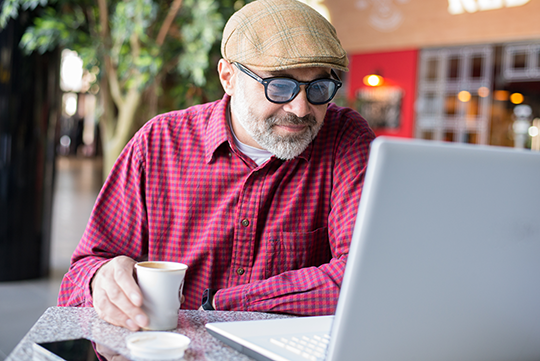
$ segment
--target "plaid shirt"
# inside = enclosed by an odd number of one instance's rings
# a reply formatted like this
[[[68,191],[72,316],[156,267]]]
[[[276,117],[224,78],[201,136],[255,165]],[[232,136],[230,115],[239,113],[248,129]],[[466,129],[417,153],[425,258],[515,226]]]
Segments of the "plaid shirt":
[[[132,139],[119,157],[99,195],[82,239],[72,257],[72,263],[62,282],[58,302],[59,306],[92,306],[89,284],[96,270],[111,257],[126,255],[138,261],[146,259],[183,262],[189,266],[184,287],[185,301],[181,308],[195,309],[200,306],[202,291],[207,288],[220,289],[215,296],[216,309],[288,313],[300,315],[334,314],[347,258],[361,192],[370,143],[375,137],[363,118],[350,109],[329,105],[324,124],[316,138],[301,155],[291,161],[283,161],[273,157],[261,167],[236,149],[226,116],[230,98],[226,94],[222,100],[161,115],[148,122]]]

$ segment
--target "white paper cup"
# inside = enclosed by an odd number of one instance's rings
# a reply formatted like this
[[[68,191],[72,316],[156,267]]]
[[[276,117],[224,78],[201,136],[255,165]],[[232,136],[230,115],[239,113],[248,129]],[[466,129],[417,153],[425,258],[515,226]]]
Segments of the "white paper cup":
[[[135,266],[137,277],[137,281],[143,296],[143,304],[142,308],[149,318],[149,323],[145,330],[170,330],[177,328],[178,318],[178,312],[180,308],[180,298],[182,294],[185,274],[188,266],[182,263],[158,261],[138,262]]]

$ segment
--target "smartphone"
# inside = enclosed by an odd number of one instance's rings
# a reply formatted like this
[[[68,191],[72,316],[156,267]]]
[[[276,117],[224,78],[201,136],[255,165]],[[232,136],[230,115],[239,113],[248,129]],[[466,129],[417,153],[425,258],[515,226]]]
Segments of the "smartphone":
[[[101,345],[95,343],[87,339],[82,338],[67,340],[43,343],[33,343],[33,361],[100,361],[107,360],[110,356],[114,356],[117,354],[109,349]]]

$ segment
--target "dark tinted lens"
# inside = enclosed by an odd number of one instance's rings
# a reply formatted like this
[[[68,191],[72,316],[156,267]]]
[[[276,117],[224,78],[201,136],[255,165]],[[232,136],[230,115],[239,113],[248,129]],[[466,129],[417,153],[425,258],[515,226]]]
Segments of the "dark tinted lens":
[[[296,90],[297,86],[295,82],[291,80],[287,79],[274,79],[269,81],[266,89],[268,98],[273,101],[278,102],[286,102],[290,100],[296,94]]]
[[[307,93],[308,99],[311,103],[318,104],[326,103],[330,101],[334,94],[336,89],[336,85],[333,81],[326,79],[321,79],[315,81],[309,85],[307,89]]]

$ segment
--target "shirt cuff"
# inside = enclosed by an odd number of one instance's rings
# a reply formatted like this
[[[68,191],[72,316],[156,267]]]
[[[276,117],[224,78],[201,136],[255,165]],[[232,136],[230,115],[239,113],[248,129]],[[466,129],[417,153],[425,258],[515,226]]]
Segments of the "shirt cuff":
[[[88,273],[88,281],[85,287],[84,294],[84,298],[85,302],[84,303],[85,307],[93,307],[93,299],[92,295],[91,284],[96,272],[106,263],[110,261],[110,259],[102,259],[98,261],[93,265]]]
[[[218,290],[214,296],[215,308],[216,310],[233,311],[249,311],[248,306],[247,294],[248,294],[250,287],[249,285],[242,285],[234,287],[222,289]]]

